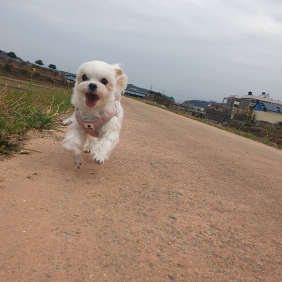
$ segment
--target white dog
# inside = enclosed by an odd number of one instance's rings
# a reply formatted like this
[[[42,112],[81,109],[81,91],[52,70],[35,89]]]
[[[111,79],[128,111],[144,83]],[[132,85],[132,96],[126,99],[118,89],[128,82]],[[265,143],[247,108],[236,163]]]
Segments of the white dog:
[[[62,143],[63,149],[73,152],[75,164],[79,169],[82,160],[81,155],[82,151],[93,153],[93,160],[97,163],[102,163],[109,158],[111,152],[118,143],[123,115],[123,109],[120,102],[121,98],[121,91],[125,89],[127,85],[127,77],[118,64],[110,65],[101,61],[91,61],[81,65],[78,70],[71,102],[75,107],[75,111],[71,119],[72,123],[68,128],[68,131]]]

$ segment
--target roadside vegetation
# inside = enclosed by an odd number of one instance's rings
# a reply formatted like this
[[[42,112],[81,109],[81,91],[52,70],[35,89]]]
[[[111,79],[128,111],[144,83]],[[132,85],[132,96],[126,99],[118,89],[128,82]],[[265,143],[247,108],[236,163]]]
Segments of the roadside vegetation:
[[[67,112],[74,107],[70,103],[72,88],[53,88],[37,90],[33,90],[32,85],[32,79],[27,90],[15,90],[9,89],[8,85],[4,86],[0,91],[0,155],[7,155],[14,151],[18,151],[21,149],[20,140],[23,140],[24,134],[29,130],[33,128],[39,130],[55,128],[54,123],[60,115]]]
[[[275,147],[282,150],[282,130],[277,130],[273,129],[263,126],[258,126],[251,120],[247,117],[246,119],[240,120],[234,123],[224,123],[224,125],[220,123],[214,123],[210,121],[203,118],[199,118],[192,116],[190,112],[178,110],[174,110],[167,106],[159,104],[155,102],[130,96],[125,96],[135,100],[169,111],[186,117],[218,128],[241,136],[263,143],[267,145]]]
[[[14,90],[13,83],[19,84],[19,80],[0,85],[0,155],[8,155],[12,152],[16,152],[22,149],[20,140],[24,140],[25,133],[29,130],[32,129],[42,130],[47,129],[56,129],[55,124],[61,115],[73,110],[70,100],[73,89],[67,87],[61,88],[50,87],[47,83],[45,88],[41,85],[34,85],[32,75],[30,81],[20,81],[27,86],[19,90]],[[164,105],[159,104],[155,102],[127,96],[131,98],[150,105],[161,108],[166,110],[201,122],[263,143],[277,148],[282,149],[282,131],[270,129],[266,127],[257,126],[249,120],[242,120],[232,124],[216,124],[210,121],[192,116],[190,112],[184,111],[176,111]]]

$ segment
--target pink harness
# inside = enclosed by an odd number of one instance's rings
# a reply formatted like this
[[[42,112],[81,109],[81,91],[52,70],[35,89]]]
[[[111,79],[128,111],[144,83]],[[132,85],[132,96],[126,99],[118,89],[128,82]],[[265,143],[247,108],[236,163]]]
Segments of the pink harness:
[[[118,112],[114,109],[108,113],[104,116],[100,118],[98,117],[90,122],[91,121],[83,121],[79,116],[77,110],[77,108],[75,108],[75,116],[77,121],[81,126],[83,128],[87,131],[88,134],[92,136],[97,138],[99,134],[98,130],[105,124],[111,120],[114,116],[118,116]]]

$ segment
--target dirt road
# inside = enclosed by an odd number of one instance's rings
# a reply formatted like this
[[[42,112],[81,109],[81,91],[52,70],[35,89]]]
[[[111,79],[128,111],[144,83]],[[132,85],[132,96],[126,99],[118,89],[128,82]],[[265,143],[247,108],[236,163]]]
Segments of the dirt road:
[[[282,151],[163,110],[123,97],[122,103],[126,112],[120,142],[108,162],[101,166],[93,163],[89,154],[84,154],[84,161],[80,170],[74,166],[71,156],[61,151],[60,142],[53,138],[34,138],[25,147],[39,151],[26,155],[17,155],[11,159],[0,162],[0,281],[111,281],[161,281],[282,281],[282,234]]]

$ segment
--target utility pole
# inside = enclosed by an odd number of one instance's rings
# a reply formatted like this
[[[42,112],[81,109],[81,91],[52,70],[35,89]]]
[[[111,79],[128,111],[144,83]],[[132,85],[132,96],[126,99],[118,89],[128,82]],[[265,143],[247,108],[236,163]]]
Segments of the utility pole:
[[[152,89],[152,84],[150,87],[150,91],[148,99],[150,100],[150,97]]]
[[[186,104],[186,113],[188,111],[189,101],[189,96]]]

